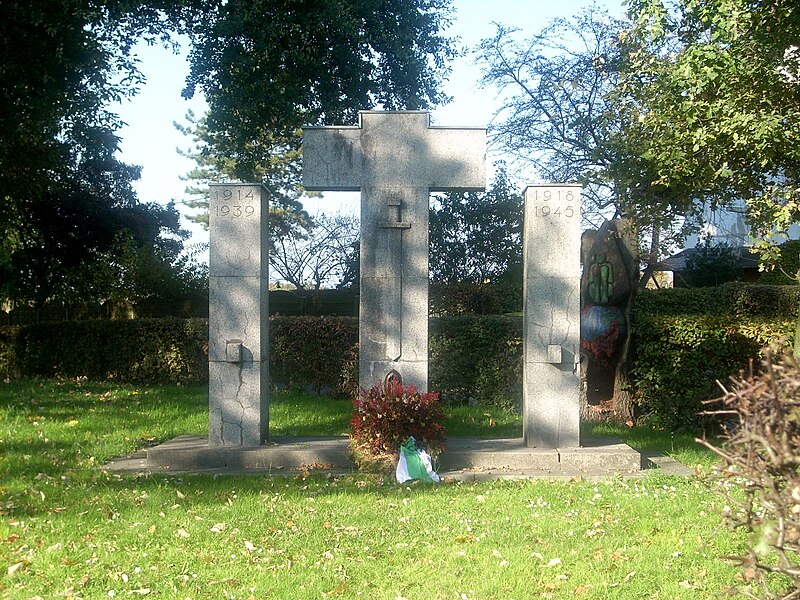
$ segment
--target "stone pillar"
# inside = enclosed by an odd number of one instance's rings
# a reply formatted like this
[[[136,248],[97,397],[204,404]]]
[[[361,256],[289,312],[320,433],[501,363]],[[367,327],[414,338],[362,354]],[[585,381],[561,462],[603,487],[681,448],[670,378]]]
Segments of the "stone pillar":
[[[579,447],[580,443],[580,362],[579,358],[580,302],[580,193],[580,186],[551,185],[527,187],[525,192],[524,240],[523,251],[524,273],[524,327],[523,437],[528,447],[559,448]]]
[[[209,439],[210,446],[258,446],[268,439],[269,407],[268,240],[268,199],[266,189],[260,184],[212,184],[210,191],[209,214],[210,244],[209,269]]]

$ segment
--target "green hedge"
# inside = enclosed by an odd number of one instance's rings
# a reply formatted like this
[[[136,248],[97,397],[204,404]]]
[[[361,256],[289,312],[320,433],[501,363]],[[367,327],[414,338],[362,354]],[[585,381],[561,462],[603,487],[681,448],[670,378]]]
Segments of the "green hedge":
[[[641,292],[634,309],[631,379],[641,411],[659,424],[672,429],[695,428],[703,423],[697,416],[704,400],[718,396],[715,380],[722,381],[748,367],[749,360],[757,360],[761,347],[780,337],[792,343],[800,287],[726,285],[718,288],[678,289]],[[120,381],[147,382],[207,382],[207,354],[207,320],[156,320],[71,322],[0,328],[0,377],[7,378],[22,376],[112,378]],[[519,407],[522,396],[522,317],[494,315],[431,318],[430,323],[430,389],[439,391],[447,404],[476,403],[485,406]],[[357,319],[348,317],[271,317],[271,372],[274,383],[355,394],[357,390]]]
[[[485,316],[481,317],[443,317],[430,319],[429,357],[430,361],[429,388],[441,392],[443,401],[447,403],[459,403],[476,402],[483,406],[520,407],[522,398],[522,316]]]
[[[208,381],[206,346],[208,335],[207,319],[154,319],[127,321],[78,321],[0,328],[0,365],[4,377],[85,377],[96,380],[113,379],[121,381],[144,381],[160,383],[186,383]]]
[[[657,290],[647,289],[638,293],[635,305],[636,314],[669,316],[688,315],[699,315],[744,318],[762,318],[766,317],[793,318],[797,316],[800,303],[800,286],[782,286],[749,284],[734,282],[715,287],[701,288],[674,288]]]
[[[317,393],[337,391],[347,393],[357,393],[357,362],[358,318],[326,316],[322,317],[300,316],[296,317],[271,317],[270,322],[270,371],[272,382],[290,386],[312,386]]]
[[[0,373],[1,377],[86,377],[97,380],[111,379],[135,382],[207,382],[207,320],[187,320],[154,320],[70,322],[0,328]],[[518,406],[521,399],[521,317],[490,316],[486,317],[454,317],[430,319],[430,388],[442,392],[443,401],[455,403],[477,402],[484,405]],[[350,317],[272,317],[270,321],[270,367],[273,382],[281,385],[309,387],[326,392],[357,393],[358,364],[357,359],[358,320]]]
[[[669,429],[697,429],[705,425],[705,420],[697,414],[703,409],[703,402],[722,395],[716,381],[727,382],[730,377],[748,369],[752,360],[757,368],[761,348],[781,338],[790,345],[793,341],[800,288],[784,286],[748,285],[733,283],[713,288],[646,290],[637,295],[634,314],[632,367],[631,375],[640,409],[653,423]]]

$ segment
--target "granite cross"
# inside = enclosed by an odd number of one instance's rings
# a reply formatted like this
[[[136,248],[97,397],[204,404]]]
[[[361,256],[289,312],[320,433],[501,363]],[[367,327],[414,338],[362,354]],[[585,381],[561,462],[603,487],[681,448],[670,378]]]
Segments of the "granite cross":
[[[358,126],[304,128],[303,169],[304,188],[313,191],[361,191],[359,386],[368,387],[381,383],[389,376],[398,377],[405,384],[411,383],[427,391],[428,363],[428,217],[430,191],[485,190],[486,130],[481,128],[458,128],[430,127],[429,113],[421,111],[384,112],[380,111],[361,111]]]

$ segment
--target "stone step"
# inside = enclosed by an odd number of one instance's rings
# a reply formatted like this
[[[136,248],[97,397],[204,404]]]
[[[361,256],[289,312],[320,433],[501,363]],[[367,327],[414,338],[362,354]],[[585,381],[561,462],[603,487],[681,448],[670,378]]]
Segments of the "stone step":
[[[146,451],[148,468],[178,471],[213,470],[293,470],[302,469],[325,470],[346,470],[354,468],[349,455],[347,436],[332,437],[292,438],[275,437],[270,444],[256,447],[209,446],[207,438],[191,436],[181,436]],[[643,467],[640,453],[615,440],[590,440],[584,447],[559,449],[527,448],[521,438],[501,439],[449,438],[446,451],[436,465],[438,471],[445,472],[464,470],[496,470],[530,472],[575,473],[590,472],[599,474],[637,471]]]

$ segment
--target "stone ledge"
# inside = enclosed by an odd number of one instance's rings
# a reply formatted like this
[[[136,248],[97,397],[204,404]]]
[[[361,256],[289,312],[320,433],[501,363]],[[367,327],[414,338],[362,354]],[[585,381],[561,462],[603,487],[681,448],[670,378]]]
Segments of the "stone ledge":
[[[694,473],[673,459],[650,453],[642,454],[615,439],[588,439],[584,447],[555,449],[527,448],[521,438],[497,439],[449,438],[447,449],[436,466],[439,473],[450,478],[475,481],[500,478],[547,478],[560,479],[605,477],[617,475],[647,474],[642,469],[658,468],[665,473],[686,476]],[[304,438],[275,437],[269,445],[253,447],[209,447],[207,438],[194,436],[180,436],[163,444],[111,462],[105,468],[112,471],[147,473],[159,472],[254,473],[280,474],[302,470],[343,473],[356,470],[350,460],[347,436]]]

